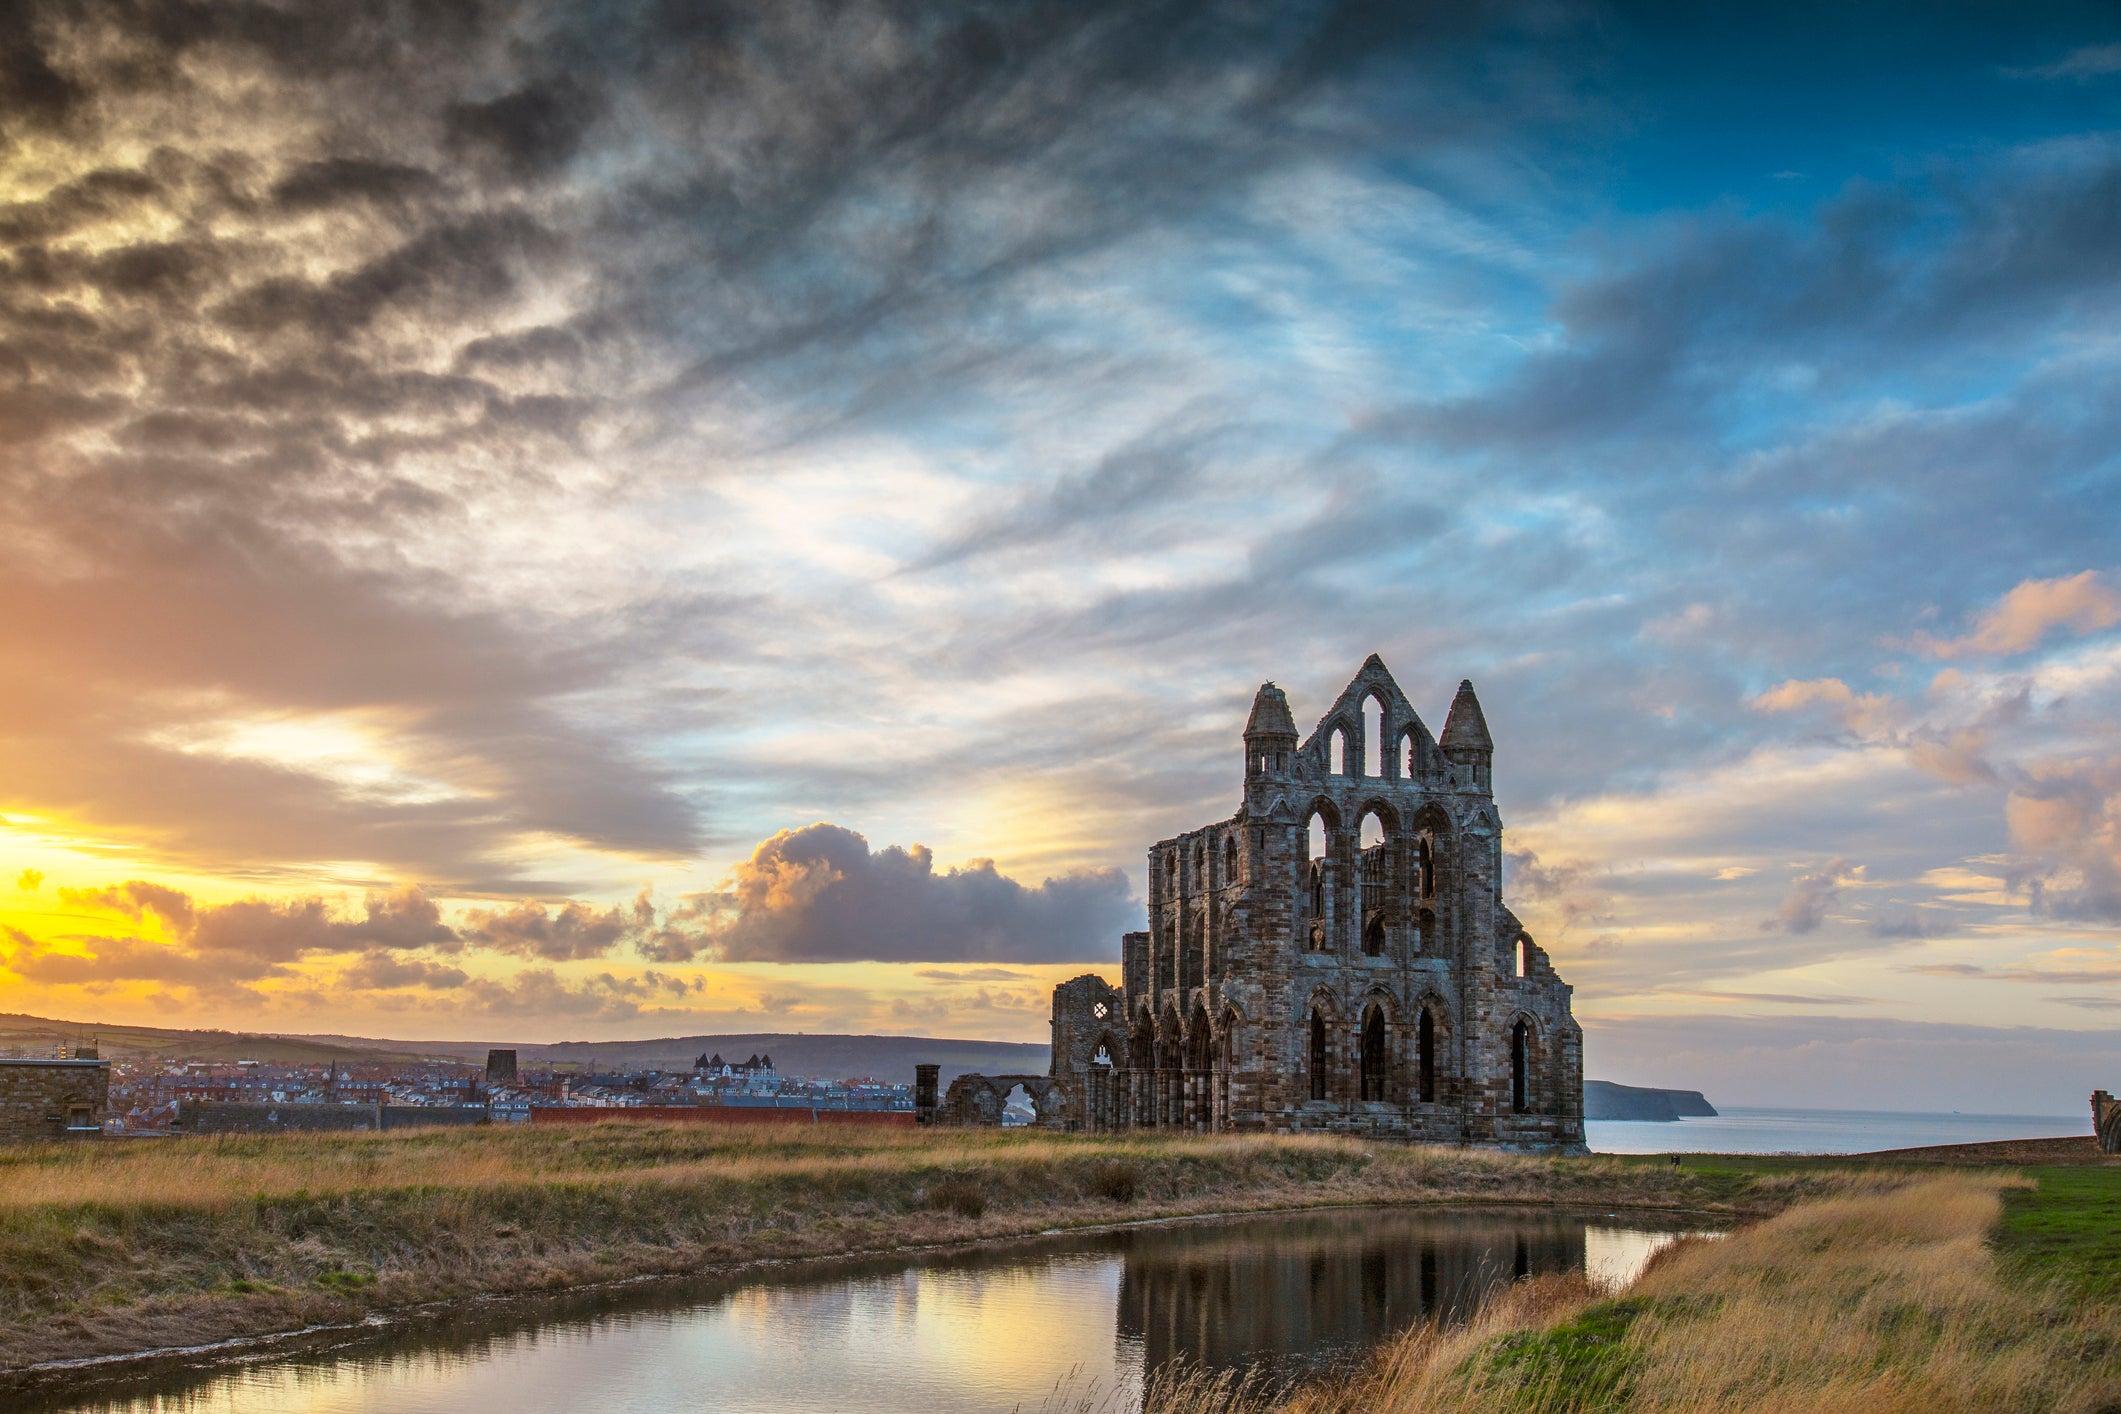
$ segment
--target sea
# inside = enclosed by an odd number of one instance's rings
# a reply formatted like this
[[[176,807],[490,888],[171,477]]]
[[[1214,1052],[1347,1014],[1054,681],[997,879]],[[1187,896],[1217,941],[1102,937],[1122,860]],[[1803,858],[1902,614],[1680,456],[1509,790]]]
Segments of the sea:
[[[1842,1154],[1904,1148],[2091,1134],[2090,1113],[2062,1116],[1882,1112],[1718,1106],[1717,1117],[1686,1118],[1671,1122],[1589,1121],[1585,1126],[1588,1145],[1593,1152],[1615,1154],[1676,1153]]]

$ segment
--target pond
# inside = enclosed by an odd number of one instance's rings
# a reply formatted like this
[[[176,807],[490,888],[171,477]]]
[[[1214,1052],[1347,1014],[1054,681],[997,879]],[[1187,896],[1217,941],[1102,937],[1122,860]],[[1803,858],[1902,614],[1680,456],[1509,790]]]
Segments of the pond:
[[[1372,1345],[1424,1319],[1464,1320],[1497,1288],[1522,1275],[1581,1270],[1605,1285],[1623,1284],[1675,1233],[1652,1220],[1504,1210],[1355,1209],[1107,1230],[943,1256],[812,1265],[716,1283],[653,1283],[529,1303],[469,1303],[271,1358],[132,1375],[89,1398],[50,1399],[21,1407],[137,1414],[431,1414],[547,1410],[592,1414],[722,1411],[768,1414],[849,1410],[949,1414],[1061,1406],[1134,1409],[1145,1373],[1176,1359],[1291,1378],[1358,1361]]]

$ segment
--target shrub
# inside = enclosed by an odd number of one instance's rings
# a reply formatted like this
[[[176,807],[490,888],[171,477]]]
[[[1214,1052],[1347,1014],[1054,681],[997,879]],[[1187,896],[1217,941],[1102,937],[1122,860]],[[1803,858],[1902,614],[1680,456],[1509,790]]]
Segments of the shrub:
[[[985,1194],[977,1183],[966,1177],[953,1177],[942,1181],[931,1187],[927,1195],[929,1207],[950,1211],[967,1218],[978,1218],[984,1214],[986,1207]]]
[[[1140,1170],[1133,1162],[1109,1161],[1098,1165],[1092,1172],[1088,1186],[1092,1194],[1121,1204],[1130,1203],[1136,1195],[1141,1179]]]

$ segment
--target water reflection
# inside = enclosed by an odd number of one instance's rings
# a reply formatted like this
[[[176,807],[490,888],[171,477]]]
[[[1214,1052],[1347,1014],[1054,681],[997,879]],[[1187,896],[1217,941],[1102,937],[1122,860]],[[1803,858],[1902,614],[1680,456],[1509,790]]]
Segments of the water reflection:
[[[1249,1226],[1218,1231],[1142,1233],[1125,1248],[1117,1318],[1122,1341],[1137,1339],[1147,1369],[1180,1357],[1218,1369],[1264,1365],[1277,1370],[1311,1367],[1355,1356],[1381,1338],[1427,1319],[1464,1321],[1496,1286],[1524,1276],[1586,1269],[1586,1223],[1582,1218],[1483,1213],[1454,1215],[1442,1223],[1432,1216],[1377,1214],[1353,1223],[1342,1215],[1282,1222],[1267,1241]]]
[[[1114,1408],[1130,1408],[1145,1372],[1178,1357],[1215,1368],[1263,1368],[1283,1377],[1357,1358],[1374,1343],[1428,1317],[1464,1320],[1498,1287],[1522,1275],[1585,1269],[1606,1282],[1624,1281],[1671,1235],[1616,1221],[1536,1213],[1362,1210],[1061,1238],[922,1263],[844,1264],[740,1284],[657,1286],[508,1308],[459,1307],[447,1316],[236,1369],[169,1371],[88,1400],[24,1402],[18,1407],[153,1414],[451,1414],[499,1409],[641,1414],[670,1410],[787,1413],[853,1409],[932,1414],[1038,1408],[1057,1386],[1112,1396]]]

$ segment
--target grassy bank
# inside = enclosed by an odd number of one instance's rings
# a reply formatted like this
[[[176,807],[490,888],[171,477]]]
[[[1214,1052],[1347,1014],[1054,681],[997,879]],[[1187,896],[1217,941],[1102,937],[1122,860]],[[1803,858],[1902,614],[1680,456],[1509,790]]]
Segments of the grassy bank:
[[[1047,1137],[989,1132],[823,1130],[799,1125],[761,1130],[617,1123],[584,1129],[520,1127],[363,1135],[243,1137],[0,1150],[0,1374],[39,1361],[118,1353],[358,1319],[371,1310],[481,1293],[528,1293],[646,1274],[683,1274],[741,1263],[991,1239],[1136,1218],[1324,1204],[1532,1202],[1759,1213],[1851,1181],[1831,1174],[1710,1174],[1608,1160],[1555,1160],[1311,1138]]]
[[[1625,1294],[1597,1294],[1576,1277],[1524,1280],[1461,1330],[1417,1329],[1385,1349],[1360,1376],[1281,1399],[1231,1398],[1227,1388],[1183,1380],[1158,1392],[1157,1414],[1252,1411],[1297,1414],[1411,1414],[1415,1411],[1863,1411],[2087,1411],[2121,1409],[2121,1278],[2115,1267],[2121,1169],[2086,1167],[2043,1169],[2030,1178],[2006,1171],[1938,1171],[1873,1166],[1869,1183],[1841,1195],[1814,1197],[1721,1239],[1687,1238],[1666,1250]],[[1748,1160],[1716,1171],[1765,1175],[1772,1165]],[[1820,1176],[1827,1168],[1800,1164],[1796,1171]]]

